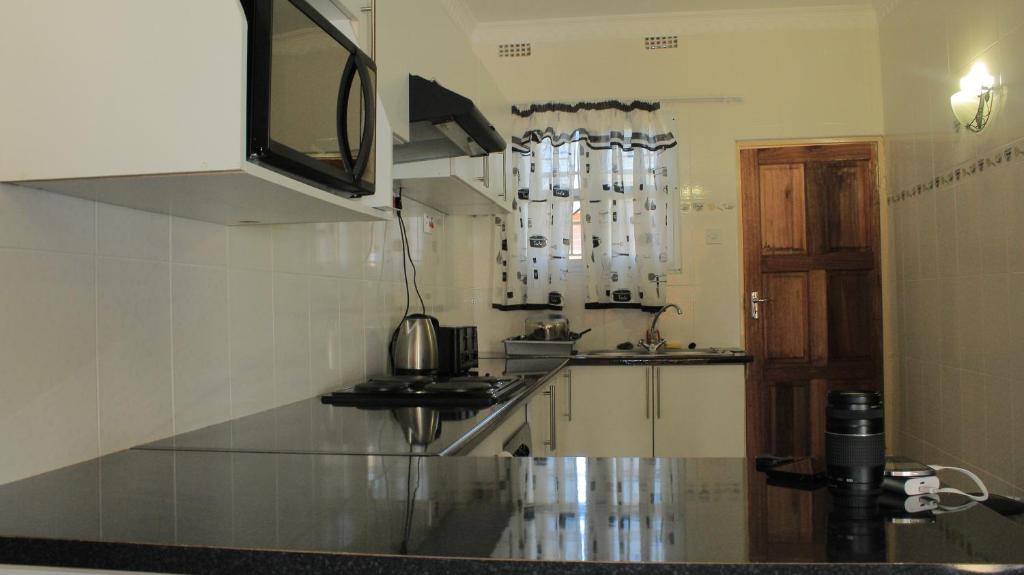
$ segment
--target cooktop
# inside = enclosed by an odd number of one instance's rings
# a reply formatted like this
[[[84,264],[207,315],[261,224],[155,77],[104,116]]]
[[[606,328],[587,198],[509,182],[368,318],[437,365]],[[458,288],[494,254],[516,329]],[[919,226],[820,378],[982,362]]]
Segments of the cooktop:
[[[450,377],[430,376],[384,376],[372,378],[367,381],[341,389],[321,397],[322,404],[375,408],[412,407],[418,406],[431,407],[483,407],[495,404],[506,399],[526,381],[520,376],[495,377],[472,375]]]

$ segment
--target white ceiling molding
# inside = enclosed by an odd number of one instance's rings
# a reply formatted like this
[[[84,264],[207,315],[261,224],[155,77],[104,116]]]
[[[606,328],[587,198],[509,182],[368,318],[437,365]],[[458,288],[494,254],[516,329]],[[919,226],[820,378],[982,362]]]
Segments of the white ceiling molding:
[[[464,0],[441,0],[441,3],[449,15],[449,16],[463,32],[466,36],[472,39],[474,32],[479,24],[476,18],[466,4]]]
[[[570,18],[542,19],[478,23],[474,28],[472,38],[475,43],[535,42],[555,38],[559,40],[579,40],[599,38],[641,38],[652,35],[691,35],[728,32],[788,30],[873,29],[878,26],[874,7],[866,5],[800,8],[733,10],[638,14],[619,16],[587,16]]]

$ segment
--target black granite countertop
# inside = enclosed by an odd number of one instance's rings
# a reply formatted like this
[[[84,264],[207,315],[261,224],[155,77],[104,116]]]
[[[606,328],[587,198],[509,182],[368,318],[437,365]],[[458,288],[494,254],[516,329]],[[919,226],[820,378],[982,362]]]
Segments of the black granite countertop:
[[[343,455],[129,450],[0,487],[0,563],[179,573],[558,573],[773,573],[782,571],[868,573],[887,565],[886,573],[948,572],[1024,572],[1024,526],[980,504],[960,512],[894,520],[874,500],[849,504],[823,490],[807,491],[772,486],[744,459],[551,458],[547,459]]]
[[[747,356],[741,352],[724,354],[703,354],[698,351],[683,355],[661,354],[642,355],[635,358],[630,354],[581,354],[570,357],[513,357],[495,356],[481,358],[478,372],[483,375],[513,375],[525,378],[525,385],[506,401],[483,409],[448,409],[418,408],[370,409],[324,405],[316,397],[146,444],[137,449],[174,450],[212,450],[252,452],[383,455],[461,455],[469,452],[472,446],[503,421],[524,400],[540,389],[551,376],[565,365],[680,365],[719,363],[744,363]],[[440,411],[439,426],[430,442],[410,441],[413,434],[405,422],[415,418],[403,416],[414,410]]]

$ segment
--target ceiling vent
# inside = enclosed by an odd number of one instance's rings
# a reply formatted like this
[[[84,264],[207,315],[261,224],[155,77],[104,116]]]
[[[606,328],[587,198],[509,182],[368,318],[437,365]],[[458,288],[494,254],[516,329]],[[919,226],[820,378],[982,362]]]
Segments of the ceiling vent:
[[[527,57],[531,55],[531,44],[528,42],[524,42],[520,43],[514,43],[498,44],[498,53],[499,57]]]
[[[672,35],[670,36],[646,36],[644,40],[644,45],[646,50],[670,49],[674,49],[678,47],[678,35]]]

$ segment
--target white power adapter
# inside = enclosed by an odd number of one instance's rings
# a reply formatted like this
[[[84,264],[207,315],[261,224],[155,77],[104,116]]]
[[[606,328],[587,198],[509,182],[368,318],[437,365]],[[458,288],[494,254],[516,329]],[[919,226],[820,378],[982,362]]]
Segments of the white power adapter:
[[[887,490],[907,496],[931,494],[938,492],[940,485],[940,479],[935,475],[928,476],[908,477],[896,477],[888,476],[884,478],[882,487]]]

